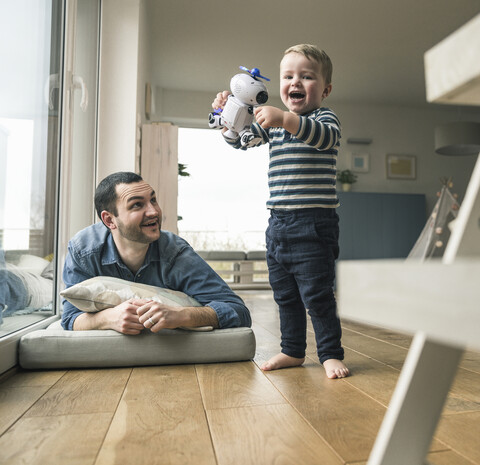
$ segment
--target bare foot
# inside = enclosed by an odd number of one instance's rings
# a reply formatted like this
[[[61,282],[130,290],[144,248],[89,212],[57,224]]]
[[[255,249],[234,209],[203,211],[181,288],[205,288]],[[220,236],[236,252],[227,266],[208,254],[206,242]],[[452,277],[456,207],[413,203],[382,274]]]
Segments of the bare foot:
[[[329,359],[325,361],[324,360],[323,364],[328,378],[332,379],[339,378],[343,378],[349,376],[349,370],[346,366],[341,360],[335,359]]]
[[[269,371],[283,368],[299,366],[303,364],[306,358],[297,358],[289,356],[283,353],[279,353],[263,364],[260,368],[264,371]]]

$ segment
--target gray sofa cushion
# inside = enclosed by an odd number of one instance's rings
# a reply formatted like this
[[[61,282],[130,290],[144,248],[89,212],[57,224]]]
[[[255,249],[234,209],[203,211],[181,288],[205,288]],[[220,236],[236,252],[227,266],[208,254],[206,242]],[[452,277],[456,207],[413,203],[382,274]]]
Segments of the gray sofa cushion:
[[[180,329],[170,330],[162,330],[157,333],[146,331],[139,335],[125,335],[112,330],[66,331],[61,328],[60,322],[56,322],[47,329],[34,331],[23,336],[19,344],[19,364],[26,369],[53,369],[103,367],[117,367],[180,364],[225,362],[249,360],[254,357],[256,344],[254,333],[251,328],[236,328],[218,329],[211,331],[189,331]]]

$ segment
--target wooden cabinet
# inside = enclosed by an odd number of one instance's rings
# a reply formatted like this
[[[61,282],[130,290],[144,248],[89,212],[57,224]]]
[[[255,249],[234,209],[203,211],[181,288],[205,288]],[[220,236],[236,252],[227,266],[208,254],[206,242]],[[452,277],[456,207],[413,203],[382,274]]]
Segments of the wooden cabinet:
[[[178,234],[177,219],[178,177],[178,127],[168,123],[152,123],[142,125],[142,144],[140,168],[140,173],[144,180],[151,185],[156,192],[157,196],[157,200],[163,212],[162,229]]]

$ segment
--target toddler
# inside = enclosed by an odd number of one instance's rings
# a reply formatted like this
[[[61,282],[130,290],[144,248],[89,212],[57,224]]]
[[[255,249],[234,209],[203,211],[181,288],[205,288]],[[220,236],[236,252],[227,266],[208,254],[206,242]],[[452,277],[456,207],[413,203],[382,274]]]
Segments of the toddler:
[[[265,143],[269,143],[270,157],[268,176],[270,195],[267,206],[270,210],[269,224],[266,232],[267,258],[269,277],[275,300],[279,308],[281,332],[281,352],[262,365],[264,371],[302,365],[305,359],[306,341],[306,309],[310,316],[315,333],[318,356],[329,378],[343,378],[350,374],[343,361],[344,353],[341,343],[341,331],[333,288],[335,276],[335,261],[338,257],[338,225],[336,185],[336,161],[341,134],[339,120],[333,111],[322,106],[322,102],[331,93],[332,63],[327,54],[313,45],[301,44],[287,49],[280,64],[280,96],[288,112],[272,106],[260,106],[255,109],[256,122],[250,127],[255,137],[243,148],[239,139],[225,139],[232,147],[244,149]],[[228,90],[218,94],[212,105],[214,109],[223,108],[229,95]]]

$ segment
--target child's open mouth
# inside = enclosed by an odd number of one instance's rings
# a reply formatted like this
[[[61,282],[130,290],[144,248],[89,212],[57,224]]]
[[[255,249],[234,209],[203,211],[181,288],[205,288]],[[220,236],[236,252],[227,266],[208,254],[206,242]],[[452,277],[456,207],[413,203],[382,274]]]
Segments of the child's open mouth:
[[[289,97],[292,102],[296,102],[302,100],[305,96],[306,95],[300,92],[291,92],[289,95]]]

